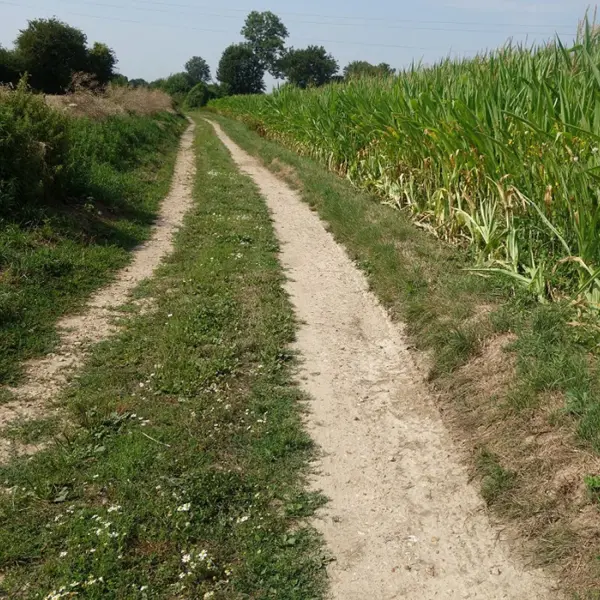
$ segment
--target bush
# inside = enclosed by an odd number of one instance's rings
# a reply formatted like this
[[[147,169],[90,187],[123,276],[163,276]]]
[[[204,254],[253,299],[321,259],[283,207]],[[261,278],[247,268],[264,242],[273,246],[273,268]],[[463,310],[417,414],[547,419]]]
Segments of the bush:
[[[200,83],[195,86],[192,89],[188,94],[185,103],[186,107],[191,109],[204,107],[208,102],[211,98],[211,95],[207,85],[204,83]]]
[[[151,117],[124,113],[98,120],[70,117],[63,112],[50,108],[42,97],[29,92],[23,80],[15,91],[0,90],[0,219],[10,216],[12,220],[19,214],[29,213],[42,205],[72,203],[81,198],[102,195],[95,177],[99,165],[109,168],[116,173],[129,169],[150,151],[159,147],[178,127],[165,126],[165,121],[179,120],[173,115]]]
[[[58,197],[63,191],[67,174],[66,167],[69,161],[69,152],[67,135],[68,126],[66,117],[50,109],[41,97],[33,95],[27,91],[25,82],[21,82],[15,92],[0,91],[0,215],[12,210],[18,205],[23,206],[35,204]]]

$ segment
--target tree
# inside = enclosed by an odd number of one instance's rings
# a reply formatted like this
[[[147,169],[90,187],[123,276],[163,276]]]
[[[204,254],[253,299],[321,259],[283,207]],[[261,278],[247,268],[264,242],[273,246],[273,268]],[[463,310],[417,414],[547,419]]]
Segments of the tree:
[[[255,94],[262,93],[265,88],[263,79],[264,75],[264,69],[260,59],[256,56],[249,44],[233,44],[225,50],[220,61],[217,73],[218,80],[222,83],[228,94]]]
[[[254,53],[257,56],[264,71],[268,71],[275,77],[280,77],[281,73],[279,63],[284,54],[285,46],[285,40],[289,35],[288,30],[277,15],[269,11],[263,12],[253,11],[248,16],[241,33],[245,37]]]
[[[125,87],[129,85],[129,81],[127,77],[125,75],[119,74],[115,74],[111,79],[111,84],[116,86]]]
[[[311,86],[321,86],[331,81],[338,69],[338,63],[331,55],[327,54],[325,48],[318,46],[310,46],[305,49],[301,49],[297,50],[293,49],[289,50],[281,62],[282,71],[289,82],[303,88]]]
[[[388,63],[381,63],[378,65],[374,65],[366,61],[353,61],[344,68],[344,79],[350,79],[364,77],[376,77],[391,76],[395,74],[395,70]]]
[[[202,58],[197,56],[191,58],[185,65],[186,71],[194,84],[203,83],[208,84],[211,78],[210,69],[209,64]]]
[[[129,81],[129,86],[136,88],[145,87],[149,87],[150,85],[147,81],[142,78],[137,78]]]
[[[88,63],[86,71],[93,75],[98,85],[102,87],[106,86],[113,78],[115,74],[115,67],[117,63],[117,59],[114,51],[104,44],[96,42],[88,53]]]
[[[173,96],[187,95],[194,85],[189,75],[184,72],[173,74],[166,78],[161,86],[164,91]]]
[[[0,46],[0,84],[18,84],[22,71],[17,57],[14,51],[11,51]]]
[[[73,73],[86,71],[88,60],[88,52],[86,46],[87,38],[83,32],[56,19],[39,19],[30,21],[27,28],[21,31],[15,43],[16,54],[22,64],[22,68],[30,74],[30,85],[34,88],[50,94],[59,94],[68,91]]]

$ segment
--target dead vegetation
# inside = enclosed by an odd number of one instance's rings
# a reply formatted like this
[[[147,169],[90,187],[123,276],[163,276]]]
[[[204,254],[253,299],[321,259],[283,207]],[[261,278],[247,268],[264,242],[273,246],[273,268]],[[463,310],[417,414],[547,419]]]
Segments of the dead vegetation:
[[[483,494],[492,514],[502,522],[505,534],[522,550],[528,560],[538,566],[554,566],[569,592],[578,593],[589,591],[599,575],[595,560],[600,542],[598,527],[598,501],[590,493],[585,484],[586,475],[600,472],[600,459],[577,439],[574,421],[564,412],[565,400],[562,394],[548,392],[536,408],[528,411],[513,411],[510,406],[510,394],[517,379],[516,356],[510,347],[515,338],[512,334],[502,334],[487,340],[478,355],[441,384],[441,407],[448,422],[452,425],[459,440],[469,439],[468,446],[472,455],[473,475],[481,480]]]
[[[161,90],[140,87],[136,88],[110,85],[103,91],[97,91],[91,88],[76,85],[73,93],[57,96],[48,95],[44,97],[48,105],[55,109],[77,117],[88,117],[94,119],[100,119],[116,115],[127,114],[151,115],[163,112],[174,112],[173,102],[170,96]]]

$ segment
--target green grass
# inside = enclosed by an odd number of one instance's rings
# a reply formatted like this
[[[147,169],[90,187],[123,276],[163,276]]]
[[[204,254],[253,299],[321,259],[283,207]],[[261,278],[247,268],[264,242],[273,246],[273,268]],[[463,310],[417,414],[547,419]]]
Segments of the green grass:
[[[308,90],[285,86],[269,95],[228,97],[210,102],[210,106],[223,114],[244,120],[268,136],[312,158],[366,190],[378,193],[393,205],[404,208],[443,238],[470,245],[472,257],[481,268],[498,270],[544,301],[567,294],[582,297],[596,312],[600,307],[600,245],[597,231],[600,218],[598,171],[600,164],[600,112],[597,101],[600,84],[600,35],[596,26],[585,21],[575,43],[566,48],[556,39],[534,48],[508,44],[498,51],[486,52],[469,59],[445,59],[432,66],[414,65],[394,77],[361,78]]]
[[[303,397],[291,381],[295,363],[288,347],[294,338],[296,325],[288,298],[282,289],[283,275],[277,259],[278,248],[266,206],[252,183],[239,173],[208,125],[198,121],[196,203],[176,241],[176,251],[142,291],[155,299],[155,311],[134,318],[119,337],[100,346],[66,400],[75,429],[37,456],[0,468],[0,571],[5,575],[0,592],[12,598],[39,598],[73,589],[84,598],[180,598],[316,600],[323,597],[325,559],[316,533],[302,522],[323,500],[306,492],[303,483],[313,446],[302,425]]]
[[[382,204],[380,198],[355,189],[349,182],[325,170],[318,162],[297,154],[276,143],[264,139],[240,122],[211,115],[240,146],[260,159],[299,190],[304,200],[317,211],[330,231],[366,274],[371,288],[394,319],[403,323],[411,345],[426,353],[430,379],[442,393],[443,414],[472,451],[472,469],[479,474],[483,494],[495,511],[510,519],[530,519],[523,524],[529,528],[533,520],[539,520],[541,533],[553,522],[560,523],[569,532],[568,521],[579,514],[577,504],[572,504],[572,513],[561,508],[561,499],[550,501],[546,487],[554,475],[551,463],[538,461],[526,443],[532,425],[563,432],[567,443],[600,451],[600,383],[597,358],[598,332],[588,323],[578,327],[569,324],[578,319],[577,310],[567,302],[540,304],[526,291],[502,278],[478,275],[469,270],[469,253],[444,243],[413,225],[409,214]],[[515,366],[503,388],[485,390],[486,380],[470,380],[474,359],[487,360],[486,344],[500,335],[510,335],[512,340],[506,354],[496,358],[496,369],[501,371],[505,363]],[[589,591],[588,580],[577,579],[585,570],[572,571],[567,567],[562,576],[575,587]],[[566,555],[555,548],[555,560],[566,560]],[[595,563],[589,562],[585,565],[596,577]],[[568,548],[585,549],[587,541]],[[485,461],[481,457],[481,448],[486,447]],[[560,408],[555,398],[565,398]]]
[[[166,114],[153,117],[124,116],[98,121],[71,118],[61,125],[68,134],[65,162],[60,167],[70,172],[60,184],[60,194],[49,184],[43,184],[49,198],[23,196],[21,205],[16,206],[0,196],[0,384],[15,384],[21,376],[20,364],[25,360],[49,352],[57,340],[55,324],[58,317],[77,308],[93,291],[109,281],[116,271],[129,263],[131,250],[147,238],[160,203],[168,191],[176,155],[179,135],[186,125],[181,117]],[[22,177],[36,177],[34,172],[15,176],[20,185]],[[0,185],[9,187],[10,180],[6,174]]]

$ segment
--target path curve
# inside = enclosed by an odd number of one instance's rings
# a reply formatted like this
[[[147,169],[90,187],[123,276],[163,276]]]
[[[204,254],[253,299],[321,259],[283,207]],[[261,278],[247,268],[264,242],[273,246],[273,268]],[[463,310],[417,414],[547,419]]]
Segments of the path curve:
[[[162,203],[156,223],[149,240],[133,251],[133,259],[129,265],[117,273],[114,281],[94,294],[81,313],[62,318],[56,325],[60,338],[58,349],[47,356],[27,362],[25,368],[25,380],[23,384],[10,390],[17,399],[0,406],[0,429],[18,420],[38,418],[48,415],[51,410],[50,403],[65,386],[70,375],[81,366],[90,346],[109,337],[117,329],[115,319],[124,314],[118,310],[129,299],[132,291],[143,280],[151,276],[166,255],[172,251],[174,235],[182,223],[185,215],[193,203],[192,190],[195,173],[195,157],[193,148],[195,125],[190,119],[190,124],[182,137],[170,191]],[[11,454],[12,444],[6,440],[0,440],[0,462]],[[21,447],[21,453],[35,452],[35,447]]]
[[[330,567],[331,595],[335,600],[434,600],[470,599],[475,600],[538,600],[554,598],[555,585],[540,572],[526,569],[509,555],[486,516],[483,504],[472,484],[413,361],[400,328],[394,325],[369,289],[366,279],[299,195],[228,138],[217,124],[211,123],[239,167],[255,181],[270,208],[281,247],[281,261],[289,276],[286,286],[301,324],[296,345],[303,358],[301,384],[312,399],[308,427],[323,453],[313,485],[331,499],[317,523],[336,559]]]

